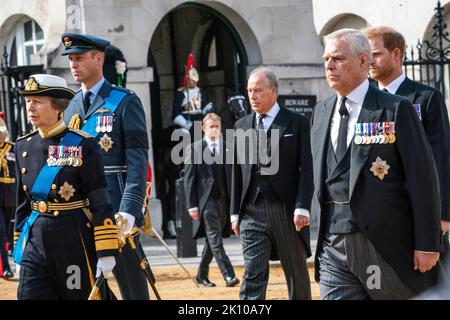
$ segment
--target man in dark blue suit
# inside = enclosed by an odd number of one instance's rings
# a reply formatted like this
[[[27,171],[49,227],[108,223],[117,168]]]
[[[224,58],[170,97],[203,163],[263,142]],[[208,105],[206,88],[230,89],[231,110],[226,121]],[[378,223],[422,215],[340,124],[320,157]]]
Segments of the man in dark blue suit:
[[[378,81],[378,86],[381,90],[404,97],[412,103],[420,119],[433,152],[439,179],[441,206],[441,224],[444,239],[441,253],[447,253],[449,248],[448,233],[450,221],[450,134],[449,119],[442,93],[433,88],[408,78],[403,72],[403,60],[405,49],[405,41],[403,36],[395,30],[389,27],[377,27],[366,31],[372,51],[373,57],[369,72],[372,79]],[[441,254],[441,261],[445,262],[445,254]]]
[[[124,232],[130,232],[133,226],[142,226],[144,222],[142,211],[146,188],[146,177],[148,158],[148,140],[145,114],[140,99],[130,90],[110,84],[103,76],[104,52],[110,42],[93,36],[66,33],[62,35],[62,41],[65,47],[64,55],[68,55],[71,71],[75,80],[81,83],[81,88],[77,93],[64,113],[64,120],[72,126],[81,126],[84,131],[91,129],[101,147],[107,183],[108,193],[115,211],[127,220],[127,228]],[[145,275],[135,261],[132,250],[127,243],[118,258],[114,273],[123,299],[148,299],[149,295]]]

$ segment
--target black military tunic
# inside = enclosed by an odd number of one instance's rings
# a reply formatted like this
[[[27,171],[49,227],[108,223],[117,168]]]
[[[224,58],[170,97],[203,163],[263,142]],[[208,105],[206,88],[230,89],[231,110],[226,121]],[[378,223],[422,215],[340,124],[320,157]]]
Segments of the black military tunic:
[[[31,228],[28,241],[24,250],[22,259],[18,292],[18,299],[87,299],[95,280],[97,257],[116,256],[118,252],[117,231],[112,209],[107,192],[102,159],[97,142],[85,133],[77,130],[70,130],[84,137],[79,144],[82,149],[82,165],[77,167],[66,165],[60,170],[53,182],[46,205],[37,204],[30,192],[42,167],[47,163],[49,146],[58,145],[69,130],[63,124],[61,130],[43,138],[37,131],[18,139],[16,149],[16,168],[18,183],[18,206],[16,212],[16,240],[20,234],[17,228],[30,213],[32,208],[41,212]]]
[[[8,257],[6,247],[6,242],[8,241],[10,245],[12,245],[9,235],[11,230],[10,225],[14,214],[16,197],[15,193],[16,191],[14,151],[14,144],[10,142],[5,142],[0,144],[0,251],[3,273],[6,271],[11,271],[8,261]]]
[[[191,95],[189,98],[190,103],[187,103],[187,95],[188,95],[186,87],[180,87],[176,92],[173,102],[172,119],[175,119],[178,115],[182,115],[187,121],[202,121],[203,117],[203,110],[209,102],[204,90],[199,88],[195,95],[191,93]],[[192,126],[191,134],[193,134],[193,128]],[[194,90],[192,89],[188,91],[194,92]]]

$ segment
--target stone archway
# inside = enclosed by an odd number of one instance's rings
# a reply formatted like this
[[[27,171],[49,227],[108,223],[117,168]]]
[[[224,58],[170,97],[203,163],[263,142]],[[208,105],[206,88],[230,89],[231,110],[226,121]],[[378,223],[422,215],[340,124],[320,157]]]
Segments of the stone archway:
[[[161,202],[163,218],[162,231],[167,233],[167,217],[175,221],[175,180],[178,176],[178,171],[166,156],[172,145],[170,138],[172,128],[172,103],[175,92],[182,84],[187,54],[194,53],[195,63],[200,75],[199,86],[206,90],[208,100],[213,102],[217,113],[221,116],[226,127],[233,124],[226,121],[226,103],[228,91],[233,92],[245,93],[246,87],[247,70],[249,66],[262,64],[262,57],[256,39],[250,28],[238,14],[223,4],[207,1],[183,3],[166,13],[157,26],[152,36],[148,52],[148,66],[152,67],[154,72],[154,81],[150,85],[153,151],[155,159],[155,178],[157,195]]]
[[[340,14],[334,17],[327,22],[322,29],[319,34],[321,38],[326,35],[340,29],[345,28],[363,29],[364,28],[370,27],[367,21],[363,18],[357,15],[348,13],[343,13],[345,14]]]

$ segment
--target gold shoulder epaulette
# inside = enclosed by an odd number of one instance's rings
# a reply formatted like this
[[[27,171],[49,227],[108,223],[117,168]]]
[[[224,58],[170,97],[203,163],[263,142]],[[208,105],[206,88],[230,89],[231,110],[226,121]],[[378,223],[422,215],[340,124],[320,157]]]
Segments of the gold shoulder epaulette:
[[[80,129],[81,123],[81,118],[78,113],[76,114],[74,114],[69,122],[68,128],[69,127],[71,129]]]
[[[22,140],[26,138],[30,137],[38,133],[38,130],[36,130],[32,132],[23,136],[17,138],[16,142],[20,140]]]
[[[70,131],[75,133],[85,138],[92,138],[93,136],[86,132],[82,130],[77,129],[69,128]]]

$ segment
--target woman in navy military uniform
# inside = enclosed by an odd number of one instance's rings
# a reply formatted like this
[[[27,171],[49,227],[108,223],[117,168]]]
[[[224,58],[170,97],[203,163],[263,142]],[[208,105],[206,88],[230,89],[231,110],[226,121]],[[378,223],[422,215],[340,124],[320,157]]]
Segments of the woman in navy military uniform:
[[[56,76],[40,74],[29,77],[21,94],[26,98],[28,119],[38,130],[18,139],[16,146],[16,173],[18,189],[18,204],[16,212],[15,240],[17,240],[14,252],[15,261],[21,266],[18,299],[88,299],[96,278],[102,273],[106,279],[110,277],[118,252],[117,229],[107,192],[102,159],[97,141],[82,131],[67,129],[61,116],[75,92],[67,88],[66,80]]]

